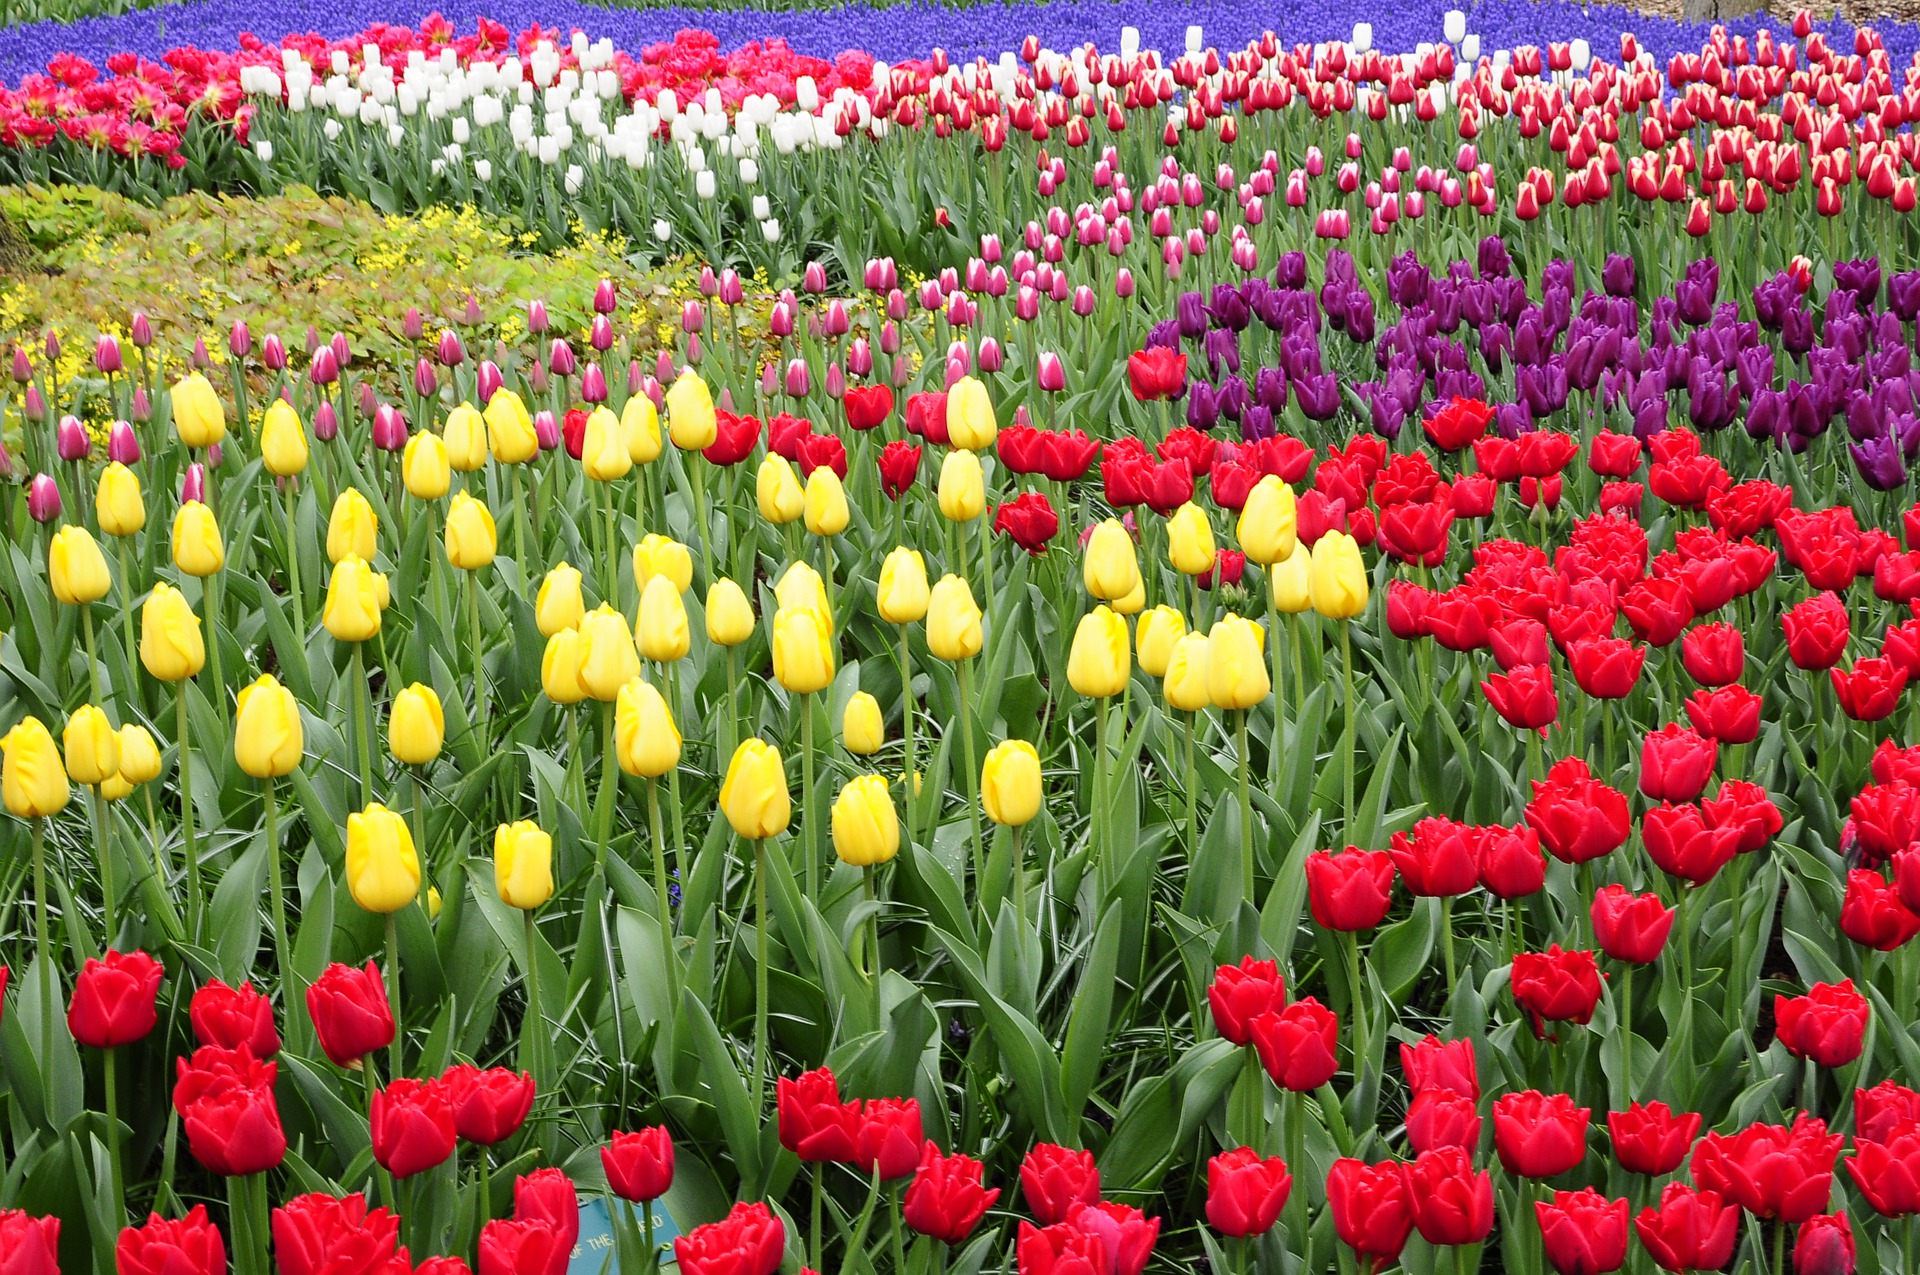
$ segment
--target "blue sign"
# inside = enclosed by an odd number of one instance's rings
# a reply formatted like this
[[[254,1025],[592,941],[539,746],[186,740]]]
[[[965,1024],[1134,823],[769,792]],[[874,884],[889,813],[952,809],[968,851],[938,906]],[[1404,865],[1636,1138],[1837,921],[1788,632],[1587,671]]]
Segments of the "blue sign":
[[[583,1199],[579,1204],[579,1235],[569,1263],[567,1275],[616,1275],[616,1237],[605,1197],[595,1196]],[[665,1249],[661,1263],[662,1270],[674,1268],[671,1241],[681,1233],[660,1200],[651,1204],[635,1206],[637,1222],[644,1226],[645,1219],[637,1210],[647,1208],[652,1210],[655,1243]]]

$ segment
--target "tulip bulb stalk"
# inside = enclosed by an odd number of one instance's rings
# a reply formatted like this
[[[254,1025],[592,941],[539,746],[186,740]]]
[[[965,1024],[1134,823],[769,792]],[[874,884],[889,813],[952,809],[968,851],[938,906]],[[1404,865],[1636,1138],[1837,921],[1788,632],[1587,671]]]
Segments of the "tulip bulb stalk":
[[[515,549],[516,562],[524,579],[530,568],[530,560],[527,555],[525,534],[527,521],[532,507],[524,487],[521,464],[509,464],[507,468],[510,477],[514,515]]]
[[[667,1022],[671,1024],[680,1004],[679,970],[674,944],[657,777],[649,779],[647,785],[648,819],[652,853],[653,880],[661,939],[663,962],[668,981],[670,1013]]]
[[[960,701],[960,720],[967,785],[967,801],[973,846],[976,901],[985,913],[986,862],[983,836],[980,822],[979,795],[980,770],[977,763],[971,709],[970,670],[971,657],[957,661],[958,688]]]
[[[205,903],[201,883],[194,819],[191,781],[189,723],[186,688],[188,679],[176,680],[177,732],[177,763],[181,803],[183,836],[186,861],[190,935],[198,944],[203,928]]]
[[[215,691],[214,696],[216,710],[224,727],[227,721],[226,698],[220,642],[220,603],[218,585],[219,575],[217,571],[203,578],[203,601],[206,614],[206,634],[205,643]],[[212,479],[208,479],[208,496],[212,496]]]
[[[263,779],[263,801],[273,927],[277,962],[285,982],[282,1004],[282,1014],[292,1036],[304,1037],[303,1017],[294,1010],[304,1002],[304,990],[292,960],[284,895],[283,869],[278,832],[277,801],[273,777]]]
[[[102,704],[99,673],[99,664],[96,653],[91,604],[83,603],[80,607],[83,637],[83,645],[86,661],[90,695],[89,703]]]
[[[487,721],[488,709],[483,655],[480,589],[476,573],[468,571],[468,589],[470,641],[475,693],[475,710],[476,722],[484,728]]]
[[[1243,897],[1250,904],[1255,904],[1256,878],[1250,788],[1250,743],[1248,722],[1251,710],[1244,709],[1239,712],[1236,731],[1237,741],[1243,883]],[[1189,792],[1190,808],[1192,801],[1191,786]]]
[[[755,926],[756,932],[754,1082],[754,1111],[764,1113],[768,1067],[768,918],[764,840],[754,839]]]
[[[1287,683],[1284,676],[1282,654],[1282,632],[1279,622],[1279,616],[1270,580],[1267,595],[1267,622],[1266,631],[1269,636],[1274,698],[1273,733],[1269,757],[1269,773],[1270,791],[1278,793],[1280,782],[1280,761],[1283,749]],[[1189,797],[1191,802],[1193,784],[1189,779]]]
[[[814,775],[814,692],[805,692],[800,697],[802,720],[802,749],[803,853],[805,857],[805,885],[808,901],[818,907],[818,870],[817,817]]]
[[[1354,767],[1355,710],[1350,621],[1342,621],[1340,626],[1342,660],[1343,704],[1342,755],[1344,835],[1353,843],[1355,830]],[[1533,746],[1538,747],[1536,735]]]
[[[39,1057],[42,1068],[50,1068],[53,1048],[56,995],[53,978],[49,925],[47,916],[44,829],[44,817],[35,816],[29,820],[34,886],[36,961],[40,975],[41,1011],[41,1047]]]
[[[899,627],[899,658],[902,689],[904,760],[902,787],[908,837],[910,842],[915,834],[914,813],[916,802],[916,765],[910,634],[909,626],[903,622]]]
[[[712,563],[711,538],[712,520],[709,513],[705,489],[705,459],[697,453],[683,455],[682,460],[692,488],[692,520],[699,529],[699,540],[704,586],[711,586],[716,578]],[[824,574],[830,591],[832,575],[830,571]]]
[[[387,990],[394,1026],[393,1037],[389,1047],[389,1081],[398,1079],[404,1075],[404,1020],[401,997],[400,968],[396,912],[388,912],[384,919],[384,934],[386,953],[386,976]]]
[[[612,830],[613,812],[617,790],[617,742],[615,726],[615,702],[609,701],[603,705],[602,718],[603,749],[599,792],[596,804],[597,839],[595,864],[596,872],[603,872]]]
[[[110,1046],[103,1050],[103,1082],[106,1111],[111,1197],[111,1223],[116,1226],[124,1225],[126,1214],[124,1174],[117,1092],[116,1049]],[[51,1017],[51,1002],[43,1009]]]
[[[116,553],[121,571],[120,609],[129,679],[128,685],[122,688],[122,709],[128,720],[132,720],[132,700],[138,685],[139,669],[138,647],[133,618],[133,603],[135,588],[131,559],[126,538],[117,538]]]
[[[371,699],[365,667],[363,643],[355,642],[351,644],[351,684],[348,691],[351,701],[351,714],[355,753],[361,788],[361,805],[372,804],[371,775]]]
[[[105,946],[110,949],[114,946],[118,928],[115,905],[116,895],[114,884],[106,808],[98,785],[87,785],[87,802],[102,880],[102,900]]]
[[[307,631],[301,582],[299,558],[299,540],[296,529],[297,499],[294,479],[288,479],[282,490],[287,534],[287,561],[289,584],[289,595],[293,606],[296,638],[304,640]]]

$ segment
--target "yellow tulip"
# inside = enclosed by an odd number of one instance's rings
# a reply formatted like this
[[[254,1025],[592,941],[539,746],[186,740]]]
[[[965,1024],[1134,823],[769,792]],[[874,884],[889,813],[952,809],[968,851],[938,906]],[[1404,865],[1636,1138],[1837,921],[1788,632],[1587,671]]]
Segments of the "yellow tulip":
[[[662,447],[657,408],[645,394],[638,394],[629,398],[621,414],[621,423],[630,460],[637,465],[649,464],[659,456]]]
[[[979,517],[985,510],[985,496],[984,479],[979,458],[972,451],[950,450],[943,462],[937,488],[938,503],[942,515],[952,522],[967,522]]]
[[[776,604],[781,608],[811,607],[821,613],[831,626],[833,616],[822,577],[805,561],[796,561],[787,568],[775,586]]]
[[[369,502],[356,488],[348,487],[341,491],[333,506],[328,527],[326,546],[329,560],[336,565],[350,554],[371,563],[376,551],[377,519]]]
[[[1122,597],[1114,600],[1109,604],[1115,612],[1123,616],[1137,615],[1145,609],[1146,599],[1143,583],[1136,583],[1133,589]]]
[[[253,778],[273,778],[289,774],[299,765],[303,752],[303,728],[299,707],[293,695],[270,674],[266,674],[242,689],[237,696],[234,723],[234,756],[242,771]]]
[[[786,690],[796,693],[818,692],[831,684],[834,676],[834,649],[831,623],[819,610],[810,606],[791,607],[783,606],[776,611],[772,641],[773,666],[775,677]]]
[[[1103,604],[1082,617],[1077,628],[1069,656],[1068,679],[1074,690],[1084,696],[1100,698],[1118,694],[1127,684],[1131,666],[1129,634],[1124,618]]]
[[[427,765],[438,757],[444,744],[445,722],[442,704],[434,688],[416,682],[401,690],[394,698],[389,717],[389,750],[396,760],[408,765]]]
[[[449,413],[443,432],[443,440],[447,449],[449,463],[452,469],[463,473],[476,471],[484,465],[488,456],[488,433],[485,418],[471,404],[462,402]]]
[[[669,433],[674,446],[684,451],[698,451],[712,445],[717,436],[717,417],[708,385],[689,367],[681,373],[666,393],[666,405],[669,417]]]
[[[1236,535],[1242,549],[1250,561],[1263,566],[1284,562],[1291,556],[1297,543],[1296,502],[1293,489],[1276,475],[1265,475],[1253,488],[1239,516]]]
[[[1198,575],[1210,570],[1214,563],[1216,550],[1211,525],[1204,511],[1191,500],[1174,512],[1167,524],[1169,561],[1176,571],[1186,575]]]
[[[143,496],[137,474],[120,462],[111,462],[102,471],[96,491],[96,511],[101,529],[105,534],[124,538],[138,533],[145,527],[147,519]]]
[[[221,570],[225,562],[224,548],[217,522],[212,511],[199,501],[190,501],[179,507],[172,525],[172,555],[175,566],[187,574],[204,578]]]
[[[549,638],[561,630],[576,627],[585,612],[582,594],[582,573],[563,560],[546,574],[537,592],[535,605],[536,621],[542,635]]]
[[[404,817],[377,802],[348,817],[345,873],[351,896],[362,909],[377,914],[392,914],[418,898],[422,874],[413,840]]]
[[[1364,611],[1368,603],[1369,581],[1357,540],[1344,532],[1328,531],[1316,542],[1312,549],[1311,594],[1313,609],[1326,618],[1340,620],[1353,618]]]
[[[533,459],[538,453],[538,439],[525,403],[516,392],[503,387],[496,390],[486,406],[483,416],[486,427],[489,448],[494,459],[503,464],[520,464]]]
[[[663,575],[671,579],[677,592],[684,592],[690,588],[692,580],[692,560],[690,551],[686,545],[668,536],[651,533],[643,536],[633,553],[633,566],[636,588],[643,591],[655,576]]]
[[[446,495],[451,485],[451,468],[449,451],[443,439],[430,431],[423,430],[410,437],[402,452],[402,475],[407,492],[415,498],[422,500],[436,500]]]
[[[204,665],[206,654],[199,619],[182,594],[172,586],[163,581],[155,584],[142,607],[141,661],[148,674],[161,681],[176,681],[196,675]]]
[[[99,784],[99,794],[104,800],[111,801],[123,800],[132,793],[134,785],[117,772]]]
[[[323,625],[336,640],[344,642],[361,642],[369,640],[380,631],[382,617],[378,593],[377,574],[359,556],[349,555],[336,565],[329,583],[323,614]]]
[[[485,504],[463,491],[455,496],[447,515],[445,538],[447,558],[454,567],[470,571],[478,570],[492,564],[497,548],[497,539],[494,519]]]
[[[172,418],[177,433],[183,444],[192,449],[206,449],[218,443],[224,438],[226,431],[223,407],[213,387],[200,372],[194,371],[175,383],[171,391]]]
[[[836,472],[830,466],[822,465],[813,470],[806,483],[804,494],[804,512],[805,526],[809,533],[820,536],[834,536],[844,530],[850,521],[849,507],[843,486]]]
[[[309,448],[302,423],[295,408],[284,399],[275,398],[265,411],[260,437],[260,445],[263,464],[269,473],[278,477],[291,477],[303,472],[309,461]]]
[[[0,796],[10,814],[24,818],[49,816],[57,813],[66,806],[71,796],[68,777],[49,731],[37,717],[26,716],[0,739]]]
[[[620,420],[603,405],[598,405],[588,417],[583,434],[581,462],[584,474],[590,479],[603,482],[614,481],[631,472],[634,462],[629,452],[625,429]]]
[[[111,588],[111,580],[104,556],[85,526],[69,525],[61,527],[54,535],[49,546],[48,568],[51,587],[57,601],[67,605],[85,605],[104,597]]]
[[[900,836],[898,816],[887,780],[876,774],[857,776],[844,785],[831,810],[831,833],[836,854],[844,862],[854,867],[867,868],[891,861],[898,852]]]
[[[997,434],[997,423],[993,406],[984,385],[973,376],[963,376],[948,390],[946,408],[946,425],[953,447],[976,453],[992,446]]]
[[[162,761],[159,750],[152,736],[145,727],[134,722],[121,727],[119,733],[118,773],[121,778],[132,784],[146,783],[158,777],[161,771]]]
[[[579,682],[589,696],[600,702],[611,703],[617,699],[620,689],[640,674],[640,660],[633,633],[624,616],[609,606],[603,604],[583,617],[578,631],[582,638],[579,660]]]
[[[876,754],[885,743],[885,726],[880,706],[876,698],[868,692],[860,691],[850,697],[842,712],[841,735],[843,747],[851,754],[865,756]]]
[[[577,704],[587,697],[581,678],[581,665],[587,649],[586,641],[577,629],[563,629],[549,636],[543,655],[541,672],[543,693],[553,702],[565,705]]]
[[[1209,635],[1208,674],[1209,695],[1215,707],[1223,709],[1248,709],[1264,701],[1272,688],[1263,653],[1264,634],[1257,624],[1240,616],[1229,614],[1215,623]]]
[[[1312,608],[1312,552],[1307,546],[1296,541],[1294,549],[1288,556],[1269,567],[1270,588],[1276,609],[1282,613],[1299,614]]]
[[[1163,604],[1141,614],[1136,622],[1135,645],[1140,667],[1151,676],[1164,677],[1174,644],[1187,632],[1184,616],[1177,608]]]
[[[791,814],[791,799],[787,786],[782,758],[777,747],[755,737],[744,741],[735,749],[717,801],[735,834],[746,840],[761,840],[777,835],[788,827]]]
[[[530,820],[497,827],[494,849],[496,888],[502,902],[523,911],[538,908],[550,899],[553,893],[551,837]]]
[[[637,639],[642,657],[655,662],[671,662],[684,658],[690,651],[690,637],[688,617],[679,591],[666,575],[657,575],[647,583],[641,598]]]
[[[682,738],[675,724],[669,707],[657,688],[637,676],[620,690],[615,711],[615,738],[617,759],[623,772],[637,777],[656,778],[672,771],[679,763],[682,751]]]
[[[430,921],[437,921],[442,911],[443,901],[440,891],[436,887],[429,886],[427,890],[427,909]]]
[[[1163,693],[1170,707],[1187,712],[1196,712],[1211,706],[1210,675],[1210,644],[1206,633],[1194,631],[1183,635],[1173,646],[1163,681]]]
[[[62,747],[66,772],[72,781],[87,785],[99,784],[119,772],[119,736],[103,709],[94,705],[83,705],[72,713],[63,732]]]
[[[889,553],[882,565],[877,592],[878,611],[887,623],[904,624],[917,622],[926,616],[930,602],[930,592],[923,556],[917,551],[900,546]]]
[[[1141,575],[1132,538],[1120,520],[1109,518],[1096,526],[1084,550],[1083,563],[1083,584],[1093,597],[1107,602],[1123,598],[1141,586]]]
[[[769,452],[759,466],[756,483],[756,493],[759,512],[763,519],[775,525],[784,525],[802,517],[805,511],[805,495],[791,465],[777,453]]]
[[[931,653],[942,660],[957,661],[978,654],[983,644],[981,613],[966,581],[950,572],[934,585],[931,593],[927,621],[927,639]]]
[[[1009,739],[997,744],[987,755],[983,764],[980,793],[983,809],[995,823],[1017,827],[1027,823],[1037,816],[1042,798],[1041,768],[1037,749],[1024,739]]]
[[[752,608],[743,590],[731,579],[722,578],[709,587],[706,602],[706,627],[709,640],[719,645],[731,647],[745,642],[752,634],[755,624]]]

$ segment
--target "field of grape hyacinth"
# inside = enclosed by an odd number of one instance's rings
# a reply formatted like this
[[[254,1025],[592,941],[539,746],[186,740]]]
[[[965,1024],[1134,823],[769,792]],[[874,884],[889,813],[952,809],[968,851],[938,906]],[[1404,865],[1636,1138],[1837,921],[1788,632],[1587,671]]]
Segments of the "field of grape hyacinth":
[[[0,1275],[1364,1275],[1920,1272],[1920,102],[1920,28],[1761,18],[1711,29],[1547,1],[1357,15],[1327,6],[1055,4],[792,11],[334,6],[187,4],[0,33],[0,972]],[[142,269],[107,245],[165,231]],[[455,245],[414,276],[422,238]]]

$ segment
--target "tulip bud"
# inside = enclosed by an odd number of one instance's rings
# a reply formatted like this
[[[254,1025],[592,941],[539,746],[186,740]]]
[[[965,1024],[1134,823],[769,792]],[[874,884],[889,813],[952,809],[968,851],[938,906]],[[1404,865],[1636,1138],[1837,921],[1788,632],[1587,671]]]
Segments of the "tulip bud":
[[[585,614],[582,592],[582,573],[563,560],[546,574],[536,595],[535,608],[536,620],[543,637],[551,638],[555,633],[576,627]]]
[[[1177,608],[1163,604],[1142,613],[1136,623],[1135,646],[1140,668],[1150,676],[1164,677],[1175,645],[1187,632],[1185,618]]]
[[[167,582],[156,582],[142,608],[142,626],[139,657],[148,674],[161,681],[176,681],[196,675],[205,663],[205,646],[200,630],[200,621],[182,595]]]
[[[663,574],[654,576],[642,589],[637,637],[641,657],[654,662],[672,662],[684,658],[690,651],[690,637],[687,615],[678,589],[672,579]]]
[[[579,682],[588,695],[603,703],[615,702],[621,687],[640,674],[640,661],[634,633],[621,613],[605,603],[583,617],[578,628],[583,644],[579,659]],[[550,653],[553,644],[561,635],[549,641]]]
[[[791,798],[787,787],[783,763],[778,748],[757,738],[749,738],[740,744],[731,758],[719,797],[718,804],[736,835],[746,840],[762,840],[779,834],[787,828],[791,815]]]
[[[843,711],[841,725],[841,743],[849,753],[860,756],[869,756],[878,752],[885,744],[885,726],[879,702],[869,692],[861,691],[850,697]]]
[[[95,495],[95,511],[104,534],[122,538],[137,534],[146,525],[146,512],[138,478],[132,470],[116,460],[102,470]]]
[[[56,520],[62,512],[62,499],[56,482],[51,476],[43,473],[34,475],[29,486],[28,509],[30,516],[36,521],[44,524]]]
[[[952,522],[969,522],[981,515],[985,508],[984,478],[978,456],[974,451],[957,449],[948,452],[943,464],[937,490],[939,505],[942,515]]]
[[[291,692],[268,673],[240,690],[236,701],[233,744],[235,760],[243,772],[254,778],[276,778],[290,773],[299,765],[303,750],[303,729],[299,706]]]
[[[428,430],[423,430],[409,438],[402,454],[401,466],[403,481],[409,494],[419,500],[436,500],[446,495],[451,486],[451,469],[448,450],[441,437]]]
[[[48,550],[48,572],[50,585],[57,600],[65,605],[87,605],[104,597],[111,589],[111,580],[105,558],[92,536],[83,526],[62,526],[53,536]]]
[[[405,818],[377,802],[348,817],[345,875],[353,899],[364,910],[378,914],[392,914],[414,901],[420,893],[421,871],[414,843]]]
[[[349,554],[336,563],[329,584],[323,614],[323,625],[336,640],[343,642],[361,642],[373,638],[381,628],[380,585],[375,581],[376,574],[360,556]]]
[[[85,785],[99,785],[119,772],[119,735],[102,709],[93,705],[82,705],[71,714],[63,732],[62,747],[65,769],[70,780]]]
[[[530,820],[497,827],[494,846],[496,890],[502,902],[522,910],[536,909],[550,899],[554,891],[551,837]]]
[[[791,466],[784,457],[769,451],[759,466],[756,484],[757,505],[761,516],[770,523],[783,526],[803,516],[806,504],[805,495]]]
[[[635,678],[620,690],[616,705],[615,722],[616,753],[619,764],[625,773],[636,777],[655,778],[669,773],[679,764],[682,750],[682,738],[673,720],[668,706],[658,690],[644,679]]]
[[[471,571],[482,569],[493,562],[497,546],[495,522],[487,507],[463,490],[456,494],[447,515],[445,542],[448,561],[456,568]]]
[[[172,527],[172,555],[175,566],[187,574],[204,578],[221,570],[225,563],[224,547],[217,523],[211,510],[197,500],[184,503],[177,512]]]
[[[1068,675],[1070,685],[1081,695],[1096,698],[1105,698],[1119,693],[1126,685],[1131,669],[1130,641],[1125,620],[1107,605],[1101,605],[1083,617],[1077,627],[1069,658]]]
[[[264,467],[276,477],[291,477],[303,472],[309,462],[309,451],[302,425],[295,409],[286,400],[276,398],[265,411],[260,436],[260,448]]]
[[[425,766],[437,758],[443,746],[445,730],[444,715],[440,699],[432,688],[422,683],[415,683],[405,688],[394,697],[388,723],[389,749],[394,758],[403,764]]]
[[[334,504],[329,522],[326,547],[330,562],[337,564],[350,554],[370,562],[375,555],[377,535],[377,519],[369,502],[356,488],[348,487],[341,491]]]
[[[67,415],[61,418],[56,431],[57,452],[62,460],[70,462],[84,461],[91,451],[91,440],[85,427],[75,416]]]
[[[869,868],[888,862],[897,854],[900,839],[898,817],[889,785],[881,776],[870,774],[856,777],[844,785],[832,809],[830,819],[833,842],[837,857],[853,867]]]
[[[850,511],[843,487],[836,472],[829,466],[821,465],[809,476],[804,492],[803,509],[806,528],[811,534],[819,536],[832,536],[844,531],[850,520]]]
[[[69,779],[49,731],[37,717],[28,715],[0,738],[0,797],[9,813],[19,818],[38,818],[56,814],[68,804],[71,794]]]

